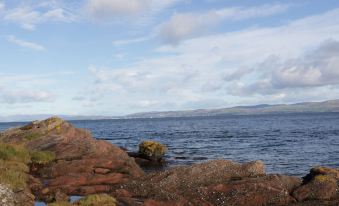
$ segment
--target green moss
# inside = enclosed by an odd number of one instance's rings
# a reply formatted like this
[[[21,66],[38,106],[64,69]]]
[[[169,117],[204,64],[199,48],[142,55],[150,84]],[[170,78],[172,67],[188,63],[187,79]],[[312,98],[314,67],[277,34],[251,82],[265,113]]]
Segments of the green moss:
[[[82,206],[116,206],[117,202],[114,198],[106,194],[98,194],[96,195],[90,195],[79,200],[75,205]]]
[[[56,131],[57,134],[61,134],[61,125],[58,125],[55,127]]]
[[[61,134],[62,125],[64,122],[65,121],[57,117],[52,117],[46,120],[47,124],[47,133],[52,133],[50,132],[54,131],[58,134]]]
[[[320,183],[327,182],[335,181],[336,180],[332,177],[327,175],[318,175],[314,177],[314,179],[315,181]]]
[[[25,135],[24,138],[26,140],[30,141],[38,139],[42,137],[44,135],[37,133],[29,133]]]
[[[31,151],[30,154],[31,158],[31,162],[33,163],[40,164],[47,164],[55,160],[55,154],[53,152],[47,151]]]

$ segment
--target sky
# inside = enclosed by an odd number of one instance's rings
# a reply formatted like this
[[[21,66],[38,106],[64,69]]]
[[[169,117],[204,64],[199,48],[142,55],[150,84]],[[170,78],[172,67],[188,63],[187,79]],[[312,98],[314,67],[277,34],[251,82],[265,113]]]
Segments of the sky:
[[[0,0],[0,115],[31,114],[99,115],[123,115],[137,112],[219,108],[241,105],[276,104],[339,99],[339,0],[287,0],[281,1],[265,0],[85,0]]]

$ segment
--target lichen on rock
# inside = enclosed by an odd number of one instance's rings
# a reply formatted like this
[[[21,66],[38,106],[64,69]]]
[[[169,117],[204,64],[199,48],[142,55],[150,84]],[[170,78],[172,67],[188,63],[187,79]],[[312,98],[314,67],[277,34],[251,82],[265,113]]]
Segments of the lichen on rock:
[[[337,188],[339,188],[339,170],[330,168],[322,167],[316,167],[311,169],[309,174],[305,176],[303,184],[294,191],[293,190],[293,195],[298,201],[311,200],[329,200],[339,196],[339,192]]]
[[[143,142],[139,144],[139,153],[148,157],[152,160],[159,161],[163,158],[164,155],[167,151],[167,147],[164,145],[158,142],[154,141],[143,141]]]
[[[8,186],[1,184],[0,185],[0,206],[14,206],[15,204],[15,196],[13,191]]]

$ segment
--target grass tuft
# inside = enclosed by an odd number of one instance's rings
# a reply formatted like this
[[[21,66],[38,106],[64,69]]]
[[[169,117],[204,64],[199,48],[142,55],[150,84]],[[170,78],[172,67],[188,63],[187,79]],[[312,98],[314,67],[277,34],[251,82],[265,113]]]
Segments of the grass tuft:
[[[98,194],[94,195],[90,195],[83,198],[78,201],[75,205],[82,206],[116,206],[117,202],[114,198],[106,194]]]
[[[72,206],[72,204],[67,202],[54,202],[56,203],[51,203],[47,205],[49,206]]]
[[[29,141],[32,141],[40,138],[44,135],[37,133],[29,133],[25,135],[24,138],[25,139]]]
[[[16,189],[23,188],[26,186],[27,178],[27,173],[29,169],[27,165],[23,163],[17,162],[0,160],[0,182],[3,184],[9,185],[11,189]]]
[[[31,161],[32,163],[41,164],[47,164],[55,160],[55,154],[53,152],[47,151],[30,151]]]
[[[23,146],[19,145],[5,144],[1,144],[0,142],[0,158],[1,160],[12,161],[16,161],[24,163],[29,163],[30,161],[30,156],[28,151]]]
[[[46,164],[54,160],[55,156],[53,152],[43,151],[31,151],[27,150],[24,146],[20,145],[8,144],[0,142],[0,183],[4,183],[8,185],[13,189],[18,189],[26,187],[27,179],[27,174],[29,171],[28,163]]]

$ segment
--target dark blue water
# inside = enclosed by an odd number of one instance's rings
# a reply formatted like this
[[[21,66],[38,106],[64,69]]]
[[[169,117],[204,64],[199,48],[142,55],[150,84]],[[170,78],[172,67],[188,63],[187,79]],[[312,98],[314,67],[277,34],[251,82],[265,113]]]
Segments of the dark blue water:
[[[143,119],[116,120],[72,121],[75,126],[91,130],[94,137],[109,139],[112,143],[126,148],[130,150],[137,150],[137,146],[141,141],[150,139],[159,141],[167,145],[169,150],[167,157],[170,166],[182,164],[190,164],[207,160],[224,158],[240,162],[245,162],[255,160],[264,160],[268,173],[280,173],[301,176],[306,175],[311,167],[318,165],[339,167],[339,113],[324,113],[320,114],[294,114],[272,115],[236,116],[218,117]],[[17,125],[22,125],[22,123],[0,123],[0,130],[6,128]]]

